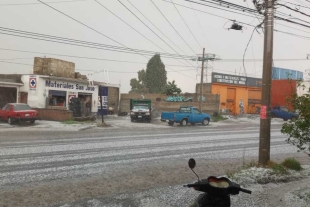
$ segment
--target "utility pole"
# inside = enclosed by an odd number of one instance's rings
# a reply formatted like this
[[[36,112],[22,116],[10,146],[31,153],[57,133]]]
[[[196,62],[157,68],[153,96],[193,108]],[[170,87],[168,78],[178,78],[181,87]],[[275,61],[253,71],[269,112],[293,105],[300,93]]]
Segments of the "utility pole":
[[[205,56],[205,48],[203,48],[202,62],[201,75],[200,91],[199,107],[199,110],[202,111],[202,104],[203,88],[203,81],[204,75],[203,77],[204,68],[204,64],[205,58],[204,60]]]
[[[265,18],[264,27],[265,32],[264,33],[264,47],[263,66],[262,89],[261,111],[260,114],[260,123],[259,156],[259,164],[266,165],[270,158],[270,134],[271,122],[270,111],[271,89],[272,72],[273,54],[273,46],[274,12],[274,0],[266,0]]]

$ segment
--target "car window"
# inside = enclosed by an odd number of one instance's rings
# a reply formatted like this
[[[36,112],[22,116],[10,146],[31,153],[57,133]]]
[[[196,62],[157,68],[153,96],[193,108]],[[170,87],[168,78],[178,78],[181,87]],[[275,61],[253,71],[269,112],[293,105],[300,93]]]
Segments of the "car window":
[[[181,112],[179,113],[190,113],[190,108],[188,107],[183,107],[182,108],[181,107],[179,111]]]
[[[194,114],[200,114],[201,113],[198,109],[194,108]]]
[[[27,110],[32,110],[30,106],[28,105],[15,105],[14,110],[14,111]]]
[[[289,111],[287,108],[283,107],[282,110],[286,112],[290,112]]]
[[[2,110],[6,110],[6,109],[9,105],[10,104],[6,104],[2,109]]]
[[[143,110],[141,109],[145,110],[149,109],[147,105],[137,105],[132,108],[134,109],[139,110]]]

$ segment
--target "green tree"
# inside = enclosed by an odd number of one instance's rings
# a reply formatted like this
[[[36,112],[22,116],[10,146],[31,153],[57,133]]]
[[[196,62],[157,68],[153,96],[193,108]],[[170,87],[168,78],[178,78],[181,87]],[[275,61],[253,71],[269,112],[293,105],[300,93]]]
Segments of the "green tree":
[[[168,82],[164,88],[164,89],[163,93],[167,95],[172,95],[176,93],[179,94],[183,91],[181,89],[177,87],[177,84],[176,86],[174,79],[172,82]]]
[[[299,113],[299,119],[294,122],[288,122],[283,124],[281,131],[283,134],[287,134],[289,137],[286,141],[290,144],[291,144],[297,147],[299,152],[300,151],[305,151],[310,157],[310,151],[309,153],[310,147],[310,88],[307,88],[299,82],[297,82],[297,88],[301,88],[305,93],[305,94],[299,96],[296,90],[293,91],[292,94],[287,97],[287,103],[288,107],[290,106]]]
[[[165,66],[161,60],[160,56],[161,55],[157,54],[150,59],[147,65],[145,77],[145,84],[148,89],[150,93],[162,93],[167,82],[167,73],[165,69]]]
[[[144,69],[143,69],[139,71],[138,72],[138,79],[134,78],[130,80],[131,91],[130,89],[129,93],[147,93],[148,91],[146,87],[145,82],[146,73]]]

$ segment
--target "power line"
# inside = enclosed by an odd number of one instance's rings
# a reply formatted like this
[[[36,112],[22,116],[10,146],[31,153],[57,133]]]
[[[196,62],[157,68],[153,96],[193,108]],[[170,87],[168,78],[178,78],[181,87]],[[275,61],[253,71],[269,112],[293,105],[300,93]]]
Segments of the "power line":
[[[180,12],[175,5],[173,1],[174,0],[170,0],[177,12],[186,26],[196,41],[197,43],[200,47],[201,49],[202,47],[201,45],[191,30],[183,17]]]
[[[4,63],[13,64],[19,65],[32,66],[32,67],[35,65],[31,64],[21,63],[16,62],[4,61],[0,60],[0,62]],[[85,71],[98,72],[101,70],[93,70],[78,68],[75,69],[79,71]],[[109,73],[137,73],[137,72],[121,71],[109,71]],[[182,71],[191,71],[191,69],[187,69],[185,70],[179,70]],[[177,71],[166,71],[169,72],[179,72]]]
[[[307,14],[303,12],[299,11],[296,9],[294,9],[290,7],[283,4],[276,4],[282,6],[288,9],[296,12],[308,17],[310,17],[310,15]]]
[[[160,30],[153,22],[152,24],[152,21],[147,18],[130,0],[126,0],[143,16],[150,24],[151,24],[164,36],[181,51],[185,54],[187,55],[189,55],[185,52],[176,44],[166,35],[165,34],[165,33]]]
[[[71,19],[88,28],[89,29],[90,29],[103,36],[127,48],[129,49],[131,48],[129,48],[123,44],[117,41],[112,38],[111,38],[106,35],[105,35],[97,30],[87,25],[72,17],[59,10],[58,10],[55,8],[45,3],[40,0],[38,0],[38,1],[54,10]],[[182,73],[179,73],[185,76],[189,77],[193,79],[196,79],[190,76],[188,76]],[[146,58],[148,58],[143,55],[142,56]],[[138,52],[137,54],[139,54]],[[173,70],[172,68],[171,70]]]
[[[74,58],[81,59],[95,60],[102,61],[108,61],[112,62],[127,63],[140,64],[144,64],[146,65],[148,63],[144,62],[127,61],[112,59],[99,58],[93,57],[79,56],[63,54],[51,53],[43,52],[39,52],[23,50],[19,50],[4,48],[0,48],[0,50],[9,51],[25,53],[36,54],[49,55],[58,56]],[[177,65],[165,64],[165,66],[183,67],[190,67],[192,66]]]
[[[34,5],[38,5],[42,3],[13,3],[13,4],[11,3],[9,4],[0,4],[0,7],[5,6],[21,6]],[[51,3],[49,4],[58,3],[74,3],[79,2],[88,1],[90,0],[68,0],[66,1],[58,1],[44,2],[47,3]]]
[[[153,1],[154,0],[151,0],[151,1],[156,8],[161,14],[169,24],[174,30],[183,41],[190,49],[195,55],[196,53],[184,39],[175,28],[166,17],[162,12]]]
[[[152,32],[159,38],[169,47],[179,55],[181,55],[172,47],[156,33],[148,26],[136,15],[127,7],[120,1],[119,2],[132,14]],[[154,43],[146,37],[139,32],[124,21],[119,17],[96,0],[95,1],[110,12],[114,15],[116,16],[129,26],[140,34],[144,37],[146,38],[154,44],[159,47],[158,45]],[[161,48],[163,51],[167,52],[167,51]],[[188,60],[186,60],[183,58],[181,59],[183,59],[188,62]],[[183,64],[185,63],[180,62]]]

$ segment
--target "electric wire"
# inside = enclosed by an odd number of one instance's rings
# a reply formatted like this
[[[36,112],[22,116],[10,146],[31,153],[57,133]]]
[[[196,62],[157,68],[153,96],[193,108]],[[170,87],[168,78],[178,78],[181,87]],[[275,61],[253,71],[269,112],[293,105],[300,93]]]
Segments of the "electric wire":
[[[8,4],[0,4],[0,7],[9,6],[22,6],[35,5],[39,5],[42,3],[12,3]],[[68,0],[66,1],[54,1],[46,2],[44,3],[49,3],[51,4],[56,3],[54,4],[61,3],[72,3],[81,2],[90,1],[88,0]]]

